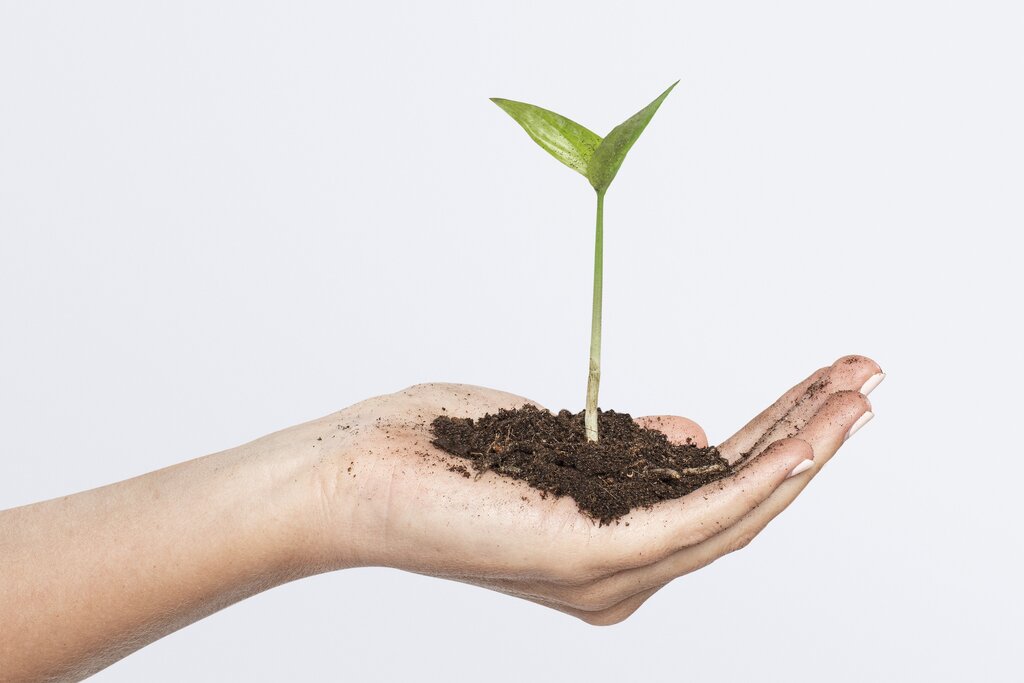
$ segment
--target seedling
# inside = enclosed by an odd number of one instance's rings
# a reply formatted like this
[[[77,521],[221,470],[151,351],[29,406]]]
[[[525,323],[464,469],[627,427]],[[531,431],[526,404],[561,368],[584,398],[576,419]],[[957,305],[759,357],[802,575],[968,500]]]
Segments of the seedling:
[[[664,100],[675,86],[678,80],[651,103],[615,128],[603,138],[577,123],[556,113],[530,104],[498,98],[491,99],[522,126],[534,141],[562,163],[586,177],[596,192],[597,198],[591,338],[585,414],[586,438],[590,441],[598,441],[598,401],[600,370],[603,276],[603,211],[605,194],[630,149],[646,127]]]

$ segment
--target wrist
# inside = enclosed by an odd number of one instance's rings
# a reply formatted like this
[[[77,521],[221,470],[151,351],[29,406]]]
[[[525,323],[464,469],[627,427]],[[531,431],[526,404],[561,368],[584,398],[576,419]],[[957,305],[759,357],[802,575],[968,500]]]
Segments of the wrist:
[[[260,511],[253,517],[259,520],[254,543],[264,553],[271,571],[287,575],[287,580],[367,564],[360,539],[366,537],[368,524],[359,517],[365,512],[357,502],[357,479],[351,474],[357,451],[350,436],[339,428],[339,412],[329,416],[272,434],[238,448],[238,457],[248,462],[252,505]]]

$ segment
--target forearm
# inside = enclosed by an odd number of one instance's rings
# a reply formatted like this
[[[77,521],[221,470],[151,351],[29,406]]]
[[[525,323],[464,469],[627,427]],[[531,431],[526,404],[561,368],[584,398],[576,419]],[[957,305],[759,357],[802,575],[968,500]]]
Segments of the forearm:
[[[309,475],[314,463],[307,456],[274,446],[281,441],[271,436],[248,445],[181,464],[109,486],[0,513],[0,681],[76,679],[100,669],[148,643],[243,598],[318,569],[306,513],[317,494],[317,478]]]

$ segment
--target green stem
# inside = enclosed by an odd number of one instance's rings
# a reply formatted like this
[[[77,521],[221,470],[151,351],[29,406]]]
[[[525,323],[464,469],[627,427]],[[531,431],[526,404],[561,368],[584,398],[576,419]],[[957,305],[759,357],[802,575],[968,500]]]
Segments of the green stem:
[[[597,194],[597,204],[593,294],[591,340],[585,414],[585,428],[587,441],[598,441],[598,398],[600,378],[601,333],[603,285],[603,216],[604,192],[600,190]]]

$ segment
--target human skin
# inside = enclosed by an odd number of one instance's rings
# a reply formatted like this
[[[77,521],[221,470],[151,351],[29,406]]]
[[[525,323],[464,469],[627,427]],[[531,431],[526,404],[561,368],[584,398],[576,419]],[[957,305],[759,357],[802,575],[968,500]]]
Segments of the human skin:
[[[719,447],[733,463],[748,454],[740,471],[684,497],[634,511],[614,524],[601,526],[579,512],[571,499],[546,497],[523,483],[488,473],[469,480],[446,469],[453,460],[430,445],[429,422],[440,413],[464,418],[522,405],[527,399],[494,390],[458,384],[424,384],[365,401],[322,418],[280,431],[244,445],[100,488],[0,513],[0,681],[79,680],[156,639],[253,594],[301,577],[358,566],[387,566],[479,585],[556,609],[595,625],[622,621],[663,585],[744,546],[798,495],[851,434],[872,415],[866,395],[883,376],[878,365],[865,357],[849,356],[810,375]],[[673,415],[637,418],[674,439],[706,445],[705,433],[693,421]]]

